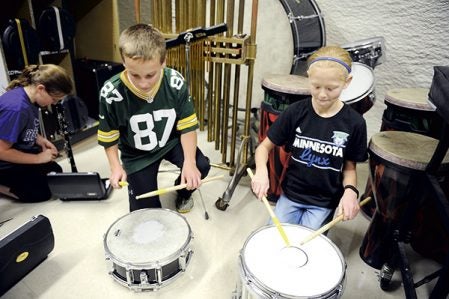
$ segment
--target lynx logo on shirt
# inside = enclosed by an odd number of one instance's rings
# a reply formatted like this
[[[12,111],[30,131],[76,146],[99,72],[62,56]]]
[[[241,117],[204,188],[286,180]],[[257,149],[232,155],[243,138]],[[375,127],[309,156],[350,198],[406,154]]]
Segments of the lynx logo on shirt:
[[[333,141],[335,145],[340,147],[345,146],[348,136],[350,135],[344,132],[338,131],[334,131],[334,133],[332,137]]]

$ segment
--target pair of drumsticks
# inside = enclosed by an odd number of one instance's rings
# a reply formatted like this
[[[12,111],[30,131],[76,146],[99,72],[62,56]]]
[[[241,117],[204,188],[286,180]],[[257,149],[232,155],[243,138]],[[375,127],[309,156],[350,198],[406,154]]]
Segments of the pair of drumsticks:
[[[279,220],[274,213],[269,203],[265,196],[263,196],[262,200],[272,220],[279,232],[286,246],[289,247],[291,246],[288,238]],[[328,230],[336,224],[343,220],[344,215],[341,214],[328,223],[309,235],[301,241],[299,245],[301,246]],[[181,184],[174,186],[160,189],[136,196],[136,199],[140,199],[144,198],[151,197],[186,188],[188,184]],[[222,175],[217,176],[206,178],[202,180],[202,183],[205,183],[225,177]],[[360,207],[361,207],[370,201],[372,197],[368,197],[359,203]],[[251,178],[253,178],[253,174],[250,168],[247,168],[247,172]],[[127,182],[119,182],[120,186],[127,186]]]
[[[275,215],[265,196],[263,195],[262,200],[266,208],[270,215],[272,220],[279,232],[287,248],[291,246],[287,236],[283,228],[278,219]],[[309,235],[301,241],[299,245],[301,246],[323,233],[339,222],[343,220],[344,215],[342,213],[330,222]],[[371,200],[371,197],[368,197],[358,204],[362,206]],[[253,178],[253,174],[250,168],[247,168],[247,172],[251,178]]]

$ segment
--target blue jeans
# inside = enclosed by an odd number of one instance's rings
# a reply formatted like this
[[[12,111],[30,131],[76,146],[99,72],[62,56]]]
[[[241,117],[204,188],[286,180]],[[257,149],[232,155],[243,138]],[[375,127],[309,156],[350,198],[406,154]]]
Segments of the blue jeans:
[[[311,229],[316,230],[322,226],[324,222],[327,218],[334,210],[317,206],[297,203],[289,199],[282,193],[276,204],[275,209],[275,214],[278,218],[281,223],[298,224],[307,227]]]

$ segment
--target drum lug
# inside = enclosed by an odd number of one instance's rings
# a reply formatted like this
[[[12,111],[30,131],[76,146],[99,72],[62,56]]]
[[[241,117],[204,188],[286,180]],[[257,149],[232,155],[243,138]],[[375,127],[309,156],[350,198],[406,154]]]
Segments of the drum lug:
[[[108,256],[106,256],[105,259],[107,264],[108,274],[112,274],[114,271],[114,263],[112,262],[110,257]]]
[[[145,271],[141,271],[140,274],[140,284],[141,286],[145,286],[149,284],[147,273]]]
[[[134,275],[133,270],[128,267],[126,267],[126,277],[128,285],[128,287],[131,287],[134,283]]]
[[[163,280],[162,271],[162,267],[158,265],[156,269],[155,270],[156,275],[156,279],[158,283],[158,285],[161,285]]]
[[[336,298],[340,298],[342,296],[344,289],[344,284],[341,284],[337,287],[336,296],[337,294]]]
[[[325,16],[322,14],[316,14],[305,16],[301,15],[297,16],[295,16],[291,13],[290,12],[287,16],[289,20],[290,23],[293,23],[294,20],[298,20],[300,21],[304,19],[320,18]]]
[[[369,94],[369,99],[373,104],[375,101],[375,97],[376,97],[374,89],[373,92]]]
[[[179,269],[184,272],[185,272],[187,265],[187,263],[188,259],[193,252],[190,248],[180,256],[179,261]]]

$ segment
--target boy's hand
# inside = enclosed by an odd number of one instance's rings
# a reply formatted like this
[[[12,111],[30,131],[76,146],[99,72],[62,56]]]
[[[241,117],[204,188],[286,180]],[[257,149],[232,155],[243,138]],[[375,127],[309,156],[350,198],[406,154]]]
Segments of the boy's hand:
[[[126,183],[127,177],[126,173],[123,168],[116,168],[118,169],[113,169],[109,178],[110,182],[110,183],[114,189],[119,189],[123,186],[120,186],[119,182],[121,181],[125,181]]]
[[[201,185],[201,174],[200,172],[194,163],[184,163],[182,170],[181,177],[181,184],[187,184],[186,188],[187,190],[191,190],[199,188]]]

